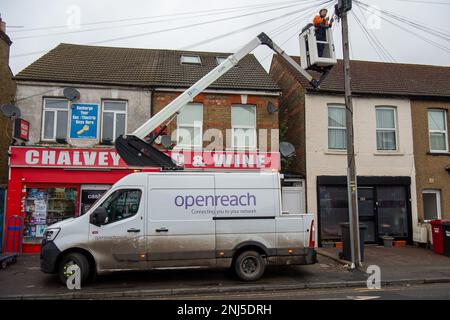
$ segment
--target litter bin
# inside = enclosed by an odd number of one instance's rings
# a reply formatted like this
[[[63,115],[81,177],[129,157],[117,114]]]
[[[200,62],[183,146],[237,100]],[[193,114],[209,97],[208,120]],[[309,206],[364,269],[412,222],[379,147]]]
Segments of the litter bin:
[[[450,257],[450,221],[443,221],[442,224],[443,242],[443,254]]]
[[[444,240],[442,226],[442,220],[431,220],[430,223],[432,227],[432,231],[433,249],[435,253],[440,254],[444,254],[444,249],[443,242]]]
[[[343,244],[343,248],[342,252],[339,253],[340,257],[345,260],[349,261],[353,260],[351,258],[350,224],[348,223],[340,223],[341,233],[341,237]],[[359,233],[360,243],[361,261],[364,261],[364,248],[365,230],[367,229],[367,225],[363,224],[359,224]]]

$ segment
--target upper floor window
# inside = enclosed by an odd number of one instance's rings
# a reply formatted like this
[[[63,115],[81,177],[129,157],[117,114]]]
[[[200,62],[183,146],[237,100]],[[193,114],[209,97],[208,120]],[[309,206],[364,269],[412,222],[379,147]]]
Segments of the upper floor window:
[[[397,150],[397,141],[396,112],[396,108],[392,107],[376,107],[376,130],[377,150]]]
[[[202,147],[202,136],[203,114],[203,104],[188,104],[182,108],[177,118],[177,145],[184,147]]]
[[[201,64],[201,58],[199,56],[189,55],[182,55],[181,58],[181,63],[184,64]]]
[[[123,101],[103,101],[102,110],[102,141],[114,142],[116,138],[126,133],[126,129],[127,102]]]
[[[447,114],[446,110],[429,109],[428,112],[428,124],[429,136],[430,152],[448,152],[448,133],[447,118]]]
[[[345,106],[337,105],[333,105],[328,107],[328,149],[347,149],[346,136],[346,111]]]
[[[42,134],[42,140],[49,141],[54,141],[58,139],[66,139],[68,131],[69,101],[65,99],[49,98],[44,99]]]
[[[232,124],[232,147],[242,149],[256,149],[256,106],[252,105],[233,105],[232,108],[231,118]]]

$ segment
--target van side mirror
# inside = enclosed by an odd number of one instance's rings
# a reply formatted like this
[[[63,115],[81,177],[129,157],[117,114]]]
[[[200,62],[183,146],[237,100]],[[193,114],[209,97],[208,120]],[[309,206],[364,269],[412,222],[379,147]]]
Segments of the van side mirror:
[[[91,215],[90,218],[90,223],[96,225],[96,226],[100,226],[106,223],[107,217],[107,213],[105,208],[101,207],[97,207]]]

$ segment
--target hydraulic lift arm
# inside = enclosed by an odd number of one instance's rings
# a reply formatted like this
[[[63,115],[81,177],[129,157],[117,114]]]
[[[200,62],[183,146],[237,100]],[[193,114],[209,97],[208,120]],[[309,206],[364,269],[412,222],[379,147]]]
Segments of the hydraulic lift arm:
[[[266,45],[275,52],[305,77],[314,88],[318,88],[322,79],[316,80],[289,56],[264,33],[262,33],[255,38],[235,53],[231,55],[224,61],[199,80],[151,118],[129,135],[121,136],[116,139],[116,149],[125,162],[131,166],[147,167],[145,166],[173,169],[179,168],[173,162],[171,158],[154,147],[143,140],[159,126],[180,110],[196,96],[233,67],[243,58],[257,47],[262,44]]]

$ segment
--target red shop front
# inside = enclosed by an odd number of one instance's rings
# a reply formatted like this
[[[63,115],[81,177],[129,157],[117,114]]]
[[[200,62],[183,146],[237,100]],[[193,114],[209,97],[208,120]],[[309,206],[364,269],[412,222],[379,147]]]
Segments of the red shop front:
[[[3,252],[16,252],[20,245],[22,253],[36,253],[40,251],[40,245],[45,227],[61,220],[78,216],[86,212],[97,199],[117,181],[128,174],[139,171],[159,171],[159,168],[135,168],[127,166],[114,149],[108,148],[84,149],[70,148],[21,147],[13,146],[10,151],[10,176],[8,184],[7,199],[5,218],[5,244],[3,248]],[[185,169],[209,170],[280,170],[280,158],[278,153],[274,153],[186,152],[168,152],[176,162],[184,165]],[[14,215],[21,217],[22,228],[20,236],[12,237],[7,225]]]

